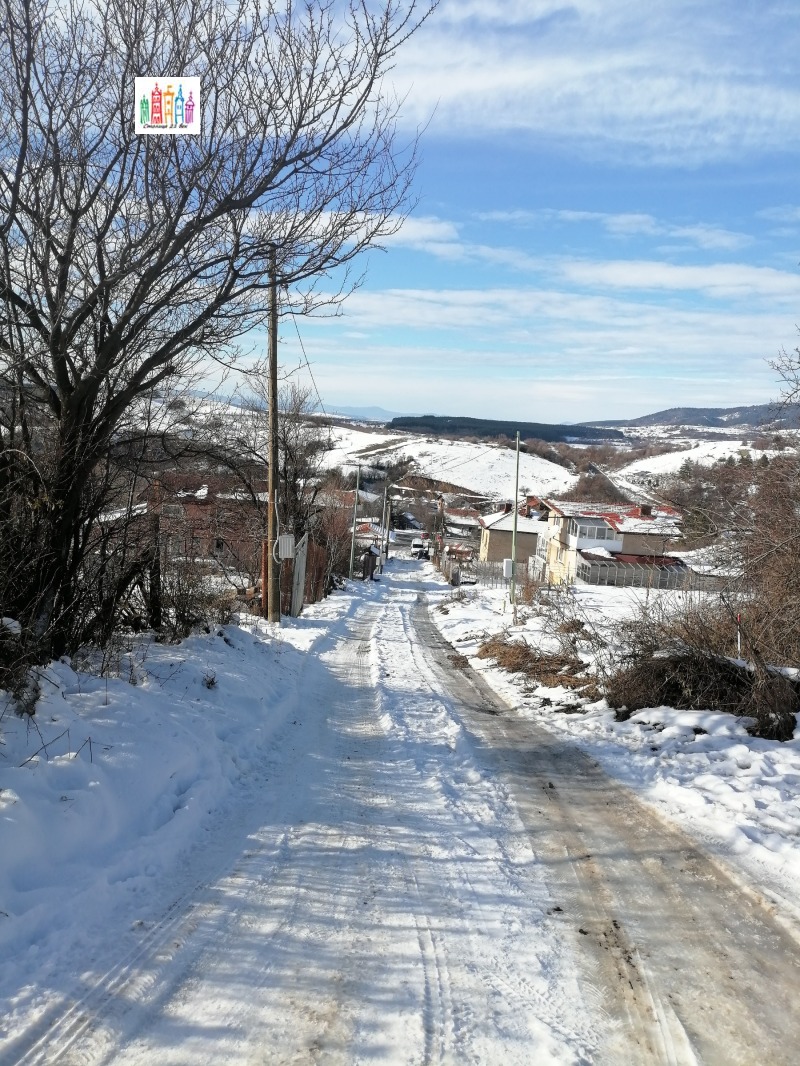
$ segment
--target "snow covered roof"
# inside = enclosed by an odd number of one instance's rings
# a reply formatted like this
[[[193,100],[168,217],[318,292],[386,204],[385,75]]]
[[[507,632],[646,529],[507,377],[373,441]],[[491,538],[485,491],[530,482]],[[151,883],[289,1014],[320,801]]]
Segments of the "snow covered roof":
[[[480,524],[480,517],[477,511],[469,508],[445,508],[445,516],[447,521],[454,525],[476,527]]]
[[[484,516],[480,519],[480,523],[484,528],[505,531],[513,531],[514,512],[500,512],[490,515]],[[517,533],[531,533],[544,535],[547,529],[547,522],[540,520],[517,515]]]
[[[207,498],[209,493],[209,488],[208,484],[202,484],[196,491],[186,490],[181,490],[174,493],[178,497],[187,497],[192,496],[199,500],[203,500]]]
[[[125,518],[146,513],[148,509],[148,504],[146,501],[135,504],[130,507],[125,507],[104,512],[98,516],[99,523],[110,523]]]
[[[603,520],[613,529],[621,533],[644,534],[655,534],[668,537],[680,535],[682,516],[676,509],[663,505],[617,505],[602,503],[588,503],[547,499],[542,504],[550,511],[558,515],[577,519],[586,518]]]
[[[355,500],[355,490],[333,489],[331,488],[317,494],[316,500],[320,505],[329,506],[353,507]],[[358,503],[374,503],[383,497],[359,488],[358,493]]]

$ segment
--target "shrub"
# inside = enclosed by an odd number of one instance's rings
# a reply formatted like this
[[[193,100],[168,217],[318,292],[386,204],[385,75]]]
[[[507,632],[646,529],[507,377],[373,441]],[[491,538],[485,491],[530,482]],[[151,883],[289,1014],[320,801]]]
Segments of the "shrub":
[[[624,720],[641,708],[667,705],[679,709],[716,710],[754,719],[751,733],[764,738],[784,741],[792,738],[800,705],[797,687],[771,666],[751,646],[748,666],[733,660],[730,654],[735,627],[730,616],[731,607],[722,599],[700,605],[672,604],[671,608],[651,607],[634,620],[620,624],[616,629],[617,661],[605,676],[604,693],[610,706],[616,709],[618,720]]]

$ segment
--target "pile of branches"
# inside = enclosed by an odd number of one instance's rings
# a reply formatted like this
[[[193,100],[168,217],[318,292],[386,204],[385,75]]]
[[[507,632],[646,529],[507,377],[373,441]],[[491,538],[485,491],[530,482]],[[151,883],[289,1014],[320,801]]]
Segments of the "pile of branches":
[[[792,739],[796,721],[795,716],[800,710],[800,695],[797,683],[778,673],[762,669],[744,667],[733,661],[708,654],[698,649],[687,648],[681,652],[670,652],[632,662],[611,676],[605,684],[605,696],[610,706],[615,709],[617,720],[624,721],[637,711],[647,707],[669,706],[678,709],[712,709],[754,719],[751,734],[764,738],[784,741]]]
[[[700,606],[662,612],[652,608],[635,620],[621,624],[617,633],[618,651],[614,668],[606,671],[603,693],[619,720],[625,720],[637,711],[647,707],[670,706],[677,709],[714,710],[752,719],[749,730],[754,736],[781,741],[792,740],[800,707],[800,684],[770,664],[748,640],[742,643],[747,662],[734,658],[731,649],[729,610],[720,610],[721,603],[707,603]]]

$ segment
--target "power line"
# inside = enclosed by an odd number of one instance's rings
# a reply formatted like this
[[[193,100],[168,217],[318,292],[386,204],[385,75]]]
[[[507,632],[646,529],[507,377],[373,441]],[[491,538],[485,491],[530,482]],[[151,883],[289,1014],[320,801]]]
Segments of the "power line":
[[[324,416],[328,416],[321,398],[303,343],[297,323],[297,317],[294,311],[290,311],[296,330],[298,338],[304,358],[317,398],[320,407]]]
[[[456,462],[444,463],[435,468],[439,472],[449,472],[460,467],[476,460],[491,451],[495,451],[499,450],[496,445],[492,445],[474,455]]]

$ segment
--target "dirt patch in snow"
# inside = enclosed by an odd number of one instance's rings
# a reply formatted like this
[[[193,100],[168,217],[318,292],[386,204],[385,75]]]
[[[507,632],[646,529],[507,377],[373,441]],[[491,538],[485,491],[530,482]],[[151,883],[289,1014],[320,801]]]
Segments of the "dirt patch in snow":
[[[592,700],[598,699],[600,695],[593,678],[586,676],[586,665],[579,657],[562,652],[547,653],[520,640],[510,640],[504,636],[496,636],[483,643],[477,651],[477,658],[490,658],[507,671],[522,674],[539,685],[555,688],[560,686],[573,689]]]

